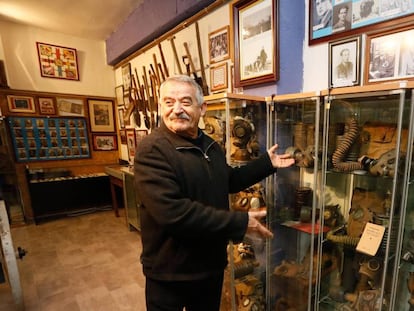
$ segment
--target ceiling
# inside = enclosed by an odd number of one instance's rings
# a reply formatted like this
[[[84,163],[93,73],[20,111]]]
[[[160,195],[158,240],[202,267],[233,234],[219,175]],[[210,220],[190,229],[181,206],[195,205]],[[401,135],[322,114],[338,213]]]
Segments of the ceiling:
[[[87,39],[106,40],[110,35],[144,0],[39,0],[0,0],[0,19],[42,28],[51,31],[65,34]]]

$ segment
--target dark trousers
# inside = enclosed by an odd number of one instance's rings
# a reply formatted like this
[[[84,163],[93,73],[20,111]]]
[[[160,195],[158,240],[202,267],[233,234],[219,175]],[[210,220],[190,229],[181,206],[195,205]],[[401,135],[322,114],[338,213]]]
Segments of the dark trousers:
[[[184,307],[186,311],[219,311],[220,307],[221,295],[223,279],[223,274],[206,279],[193,281],[160,281],[147,278],[145,291],[146,295],[146,301],[147,311],[182,311]]]

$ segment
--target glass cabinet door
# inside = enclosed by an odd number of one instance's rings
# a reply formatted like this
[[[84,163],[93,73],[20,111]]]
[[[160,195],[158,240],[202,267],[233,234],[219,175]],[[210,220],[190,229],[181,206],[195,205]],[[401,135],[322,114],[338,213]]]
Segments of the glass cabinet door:
[[[407,162],[402,178],[402,183],[405,185],[401,200],[401,215],[403,215],[400,220],[399,236],[398,243],[399,249],[396,260],[399,264],[394,267],[393,276],[393,293],[390,305],[392,305],[394,310],[414,310],[414,174],[412,161],[413,157],[414,122],[411,121],[409,126],[408,143],[406,156]],[[411,103],[410,120],[414,120],[414,95],[411,90]]]
[[[235,167],[244,165],[260,156],[267,150],[266,145],[267,138],[266,125],[266,103],[265,98],[240,94],[223,93],[204,97],[208,105],[208,110],[202,121],[201,128],[224,148],[228,164]],[[246,236],[242,242],[236,244],[230,243],[228,251],[229,257],[229,267],[225,272],[221,310],[262,310],[266,310],[265,288],[266,276],[266,254],[265,241],[251,236]],[[243,211],[266,209],[264,181],[238,193],[230,194],[229,201],[232,210]]]
[[[396,256],[404,192],[404,172],[408,163],[407,158],[409,130],[410,122],[411,100],[406,97],[406,89],[340,94],[329,94],[325,97],[322,164],[320,212],[321,225],[331,227],[325,234],[318,236],[318,266],[314,305],[314,310],[405,310],[391,307],[392,292]],[[334,212],[334,224],[326,216]]]
[[[267,222],[275,237],[268,241],[267,248],[267,310],[277,311],[288,310],[311,310],[311,303],[316,277],[316,250],[315,246],[320,229],[318,220],[319,212],[316,208],[319,194],[318,189],[320,174],[318,169],[321,152],[320,146],[322,129],[321,116],[321,102],[320,97],[313,94],[295,94],[287,96],[275,96],[269,104],[269,124],[268,128],[269,136],[268,146],[277,143],[279,147],[277,151],[279,154],[288,153],[295,158],[295,166],[278,170],[276,174],[267,179]]]

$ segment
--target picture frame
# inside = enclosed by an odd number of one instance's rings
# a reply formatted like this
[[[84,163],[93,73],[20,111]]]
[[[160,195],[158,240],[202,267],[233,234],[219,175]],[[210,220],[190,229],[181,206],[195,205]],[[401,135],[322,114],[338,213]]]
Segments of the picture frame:
[[[135,148],[138,148],[140,143],[144,137],[148,135],[148,130],[144,129],[136,129],[135,132]]]
[[[349,38],[332,42],[329,42],[329,88],[352,86],[360,85],[360,76],[361,42],[361,36],[356,36],[358,37]]]
[[[234,81],[235,88],[251,85],[274,82],[278,80],[278,69],[279,58],[277,18],[277,0],[239,0],[231,4],[233,36]]]
[[[309,45],[320,43],[332,40],[337,40],[346,37],[360,35],[364,33],[386,29],[396,24],[408,24],[412,20],[414,12],[414,6],[411,0],[392,1],[390,0],[357,0],[349,1],[327,0],[322,1],[318,0],[309,0]]]
[[[100,134],[92,134],[93,145],[93,149],[96,151],[111,151],[116,150],[118,149],[117,142],[117,138],[116,134],[108,133],[104,133]]]
[[[36,112],[36,108],[34,102],[34,98],[30,96],[14,95],[7,95],[8,107],[9,111],[15,113],[34,113]]]
[[[210,64],[216,63],[228,59],[230,56],[230,49],[229,26],[225,26],[218,29],[208,34],[209,46],[209,56]]]
[[[57,99],[56,97],[56,102],[58,114],[60,116],[74,116],[78,117],[81,116],[85,116],[85,103],[83,99],[79,98],[62,97],[58,97]]]
[[[56,115],[56,105],[55,98],[51,97],[39,97],[38,100],[39,109],[39,113],[43,115]]]
[[[134,159],[135,156],[136,144],[135,129],[126,129],[126,136],[127,142],[128,156],[130,161]]]
[[[36,42],[40,71],[42,77],[62,79],[80,81],[79,75],[77,54],[77,50],[74,48],[60,46],[47,43],[40,42]]]
[[[131,62],[130,64],[129,62],[123,65],[122,65],[121,69],[123,84],[123,97],[129,97],[130,90],[132,87],[131,68]]]
[[[115,92],[117,104],[117,106],[124,106],[124,89],[123,85],[118,85],[120,86],[115,87]]]
[[[119,129],[121,129],[125,128],[125,122],[124,118],[125,110],[122,106],[122,108],[118,107],[117,111],[118,113],[118,119],[119,125]]]
[[[382,32],[367,34],[366,40],[365,61],[365,67],[364,84],[373,84],[388,81],[401,79],[408,80],[414,80],[414,44],[411,42],[414,35],[414,25]]]
[[[90,125],[92,132],[115,132],[114,117],[114,112],[113,101],[111,100],[92,99],[88,99],[88,106]]]
[[[125,145],[127,144],[127,140],[126,131],[127,130],[123,129],[119,131],[120,139],[120,143]]]
[[[210,87],[212,92],[223,90],[228,88],[228,66],[227,62],[218,65],[210,67]]]

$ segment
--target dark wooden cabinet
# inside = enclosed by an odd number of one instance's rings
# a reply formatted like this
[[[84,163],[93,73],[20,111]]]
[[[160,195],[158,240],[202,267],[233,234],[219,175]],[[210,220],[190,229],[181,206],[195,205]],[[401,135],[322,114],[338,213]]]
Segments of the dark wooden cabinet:
[[[30,194],[35,223],[49,219],[79,214],[102,209],[109,209],[112,207],[111,202],[111,197],[109,176],[105,174],[96,174],[87,176],[55,178],[48,180],[31,180],[29,183]]]

